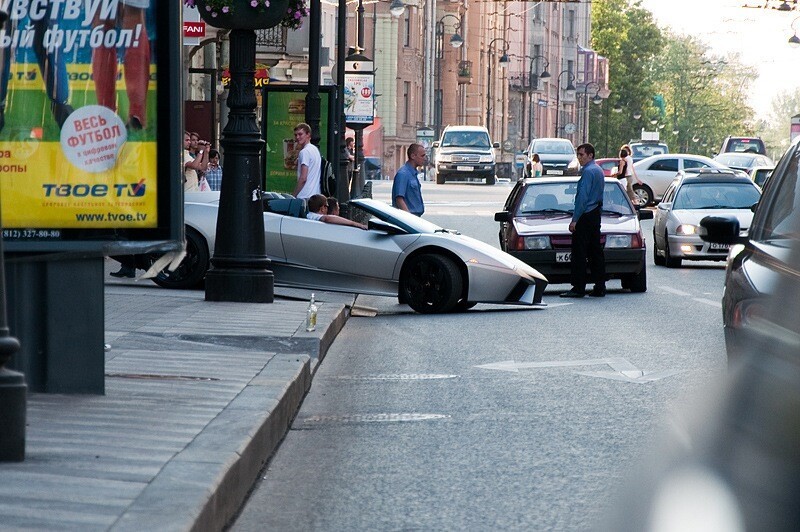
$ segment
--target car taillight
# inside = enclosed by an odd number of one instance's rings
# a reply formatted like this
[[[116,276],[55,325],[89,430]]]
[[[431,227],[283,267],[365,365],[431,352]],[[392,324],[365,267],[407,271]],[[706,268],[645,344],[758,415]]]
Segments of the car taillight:
[[[735,328],[741,328],[754,321],[765,320],[767,309],[762,300],[753,299],[738,301],[733,310],[731,325]]]
[[[634,248],[640,248],[644,247],[644,240],[641,231],[633,235],[632,234],[631,247]]]

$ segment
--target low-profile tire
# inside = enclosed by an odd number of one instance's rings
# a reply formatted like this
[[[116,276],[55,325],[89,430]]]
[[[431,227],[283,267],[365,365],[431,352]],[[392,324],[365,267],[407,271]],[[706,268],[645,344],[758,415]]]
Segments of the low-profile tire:
[[[486,185],[494,185],[496,182],[496,176],[494,175],[490,175],[492,176],[487,176],[485,180]]]
[[[446,313],[455,309],[462,295],[462,276],[456,264],[450,259],[444,256],[436,254],[422,254],[410,259],[409,263],[405,266],[401,283],[403,294],[403,298],[412,309],[420,313]]]
[[[658,246],[656,242],[655,231],[653,234],[653,261],[655,265],[660,266],[665,266],[665,260],[663,256],[659,255],[659,250]]]
[[[629,274],[623,281],[623,287],[628,289],[634,293],[642,293],[647,291],[646,260],[642,260],[642,268],[638,274]]]
[[[436,184],[442,185],[440,184],[445,184],[445,180],[444,176],[437,172],[436,175]]]
[[[670,251],[668,238],[666,234],[665,235],[664,262],[666,267],[671,268],[677,268],[681,267],[682,259],[678,258],[672,257]]]
[[[456,305],[454,309],[455,312],[464,312],[476,306],[477,302],[473,302],[462,299]]]
[[[186,226],[186,255],[181,263],[175,271],[171,272],[165,269],[157,274],[153,280],[158,286],[175,289],[186,289],[195,288],[201,285],[209,268],[210,256],[208,246],[204,238],[194,229]]]
[[[642,206],[648,206],[654,204],[654,195],[652,189],[646,185],[642,185],[636,184],[632,186],[635,193],[639,198],[642,203]]]

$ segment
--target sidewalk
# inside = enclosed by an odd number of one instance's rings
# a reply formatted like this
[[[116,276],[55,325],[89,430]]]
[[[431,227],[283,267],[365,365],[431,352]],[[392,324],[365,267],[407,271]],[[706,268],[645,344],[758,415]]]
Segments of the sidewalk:
[[[0,530],[39,529],[56,530],[220,530],[235,513],[264,465],[284,436],[311,382],[313,371],[348,318],[354,295],[317,292],[318,320],[316,332],[304,331],[309,292],[276,288],[274,304],[253,304],[205,302],[203,291],[171,291],[158,288],[149,281],[108,280],[105,290],[106,342],[112,346],[106,354],[106,396],[37,394],[28,395],[26,461],[0,464]]]

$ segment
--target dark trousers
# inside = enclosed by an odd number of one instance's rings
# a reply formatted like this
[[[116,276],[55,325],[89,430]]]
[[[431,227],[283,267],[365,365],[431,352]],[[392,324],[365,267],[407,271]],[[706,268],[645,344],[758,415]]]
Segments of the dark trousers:
[[[605,285],[605,274],[604,251],[601,242],[601,206],[582,215],[577,222],[575,230],[572,236],[571,257],[571,281],[574,291],[585,292],[587,281],[587,259],[595,287],[603,289]]]

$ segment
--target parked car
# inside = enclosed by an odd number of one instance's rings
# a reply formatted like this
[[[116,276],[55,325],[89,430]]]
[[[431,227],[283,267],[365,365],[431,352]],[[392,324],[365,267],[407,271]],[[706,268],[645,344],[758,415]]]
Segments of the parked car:
[[[506,200],[503,211],[495,214],[495,220],[500,222],[499,236],[501,249],[547,276],[551,283],[569,283],[572,235],[568,229],[574,210],[574,201],[579,177],[548,177],[543,178],[528,178],[517,182]],[[623,287],[635,292],[643,292],[647,290],[645,242],[638,219],[652,219],[652,211],[646,210],[637,211],[629,199],[620,181],[615,178],[605,178],[601,228],[608,279],[620,279]]]
[[[276,285],[400,297],[401,301],[420,313],[440,313],[467,309],[479,302],[525,305],[541,304],[547,279],[532,267],[489,245],[451,230],[444,229],[418,217],[371,199],[356,199],[349,202],[351,208],[361,209],[369,219],[367,230],[306,219],[306,200],[268,195],[265,201],[264,223],[266,248]],[[170,288],[191,288],[202,282],[209,267],[209,257],[213,254],[219,204],[219,193],[186,193],[184,211],[186,227],[187,257],[174,272],[163,271],[153,280],[160,286]]]
[[[730,246],[725,244],[706,242],[699,236],[699,224],[701,219],[710,214],[735,216],[743,232],[749,228],[753,215],[753,207],[759,200],[762,191],[749,178],[729,169],[700,169],[689,172],[675,180],[668,188],[656,209],[653,227],[653,259],[656,266],[679,267],[683,260],[725,260]]]
[[[619,158],[601,158],[595,160],[596,164],[602,168],[605,177],[610,177],[614,175],[614,171],[618,169],[619,163]]]
[[[758,185],[763,189],[771,175],[774,169],[774,165],[770,166],[755,166],[751,168],[747,171],[754,183]]]
[[[542,176],[555,175],[579,175],[580,167],[577,159],[576,150],[574,146],[570,140],[561,138],[540,138],[532,140],[526,151],[527,156],[526,173],[526,177],[531,177],[531,166],[533,154],[538,154],[543,168]]]
[[[727,260],[722,308],[726,345],[729,359],[735,358],[748,349],[752,350],[752,342],[758,338],[759,328],[764,326],[763,319],[767,312],[768,299],[773,296],[780,277],[787,274],[796,276],[797,266],[790,263],[791,248],[797,244],[797,229],[800,224],[800,194],[795,193],[800,182],[798,174],[800,167],[800,136],[794,142],[778,162],[766,186],[753,216],[752,222],[746,233],[737,216],[715,214],[702,219],[700,225],[706,230],[703,239],[710,242],[731,247]]]
[[[758,137],[746,137],[728,136],[723,141],[719,152],[720,154],[730,152],[748,152],[766,155],[766,148],[762,139]]]
[[[706,168],[727,168],[726,166],[707,157],[693,154],[663,154],[649,157],[633,164],[638,177],[642,181],[642,185],[634,184],[634,190],[644,204],[651,205],[661,200],[668,186],[680,172],[693,169]]]
[[[483,180],[488,186],[496,183],[496,162],[494,148],[500,148],[499,143],[492,143],[487,129],[481,126],[454,125],[445,127],[442,133],[441,139],[433,143],[434,152],[435,176],[436,184],[443,184],[449,180]]]
[[[747,172],[752,168],[758,166],[774,166],[774,162],[767,156],[756,153],[749,153],[727,152],[716,155],[713,159],[718,162],[733,169],[738,169]]]
[[[669,153],[669,149],[667,144],[661,141],[635,140],[629,143],[632,151],[631,157],[632,156],[634,163],[651,156],[665,154]]]

